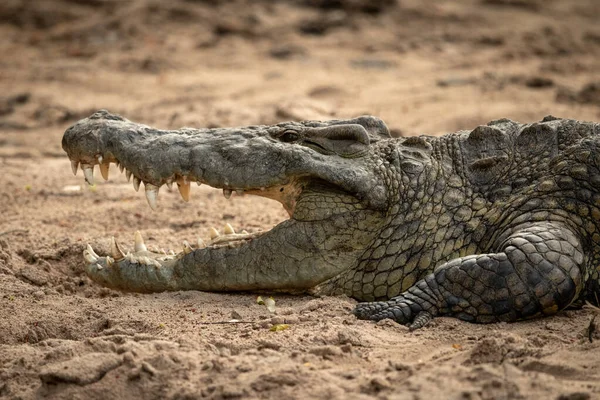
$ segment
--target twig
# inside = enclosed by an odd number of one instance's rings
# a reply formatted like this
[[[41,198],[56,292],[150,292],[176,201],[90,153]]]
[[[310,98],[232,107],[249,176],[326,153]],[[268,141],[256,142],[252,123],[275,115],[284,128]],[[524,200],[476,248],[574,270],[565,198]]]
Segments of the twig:
[[[27,229],[11,229],[13,230],[9,230],[2,232],[0,232],[0,236],[7,235],[13,233],[27,233],[30,231]]]
[[[210,325],[229,324],[249,324],[259,322],[257,321],[245,321],[235,320],[231,320],[229,321],[225,321],[205,322],[198,322],[195,324],[202,325]]]

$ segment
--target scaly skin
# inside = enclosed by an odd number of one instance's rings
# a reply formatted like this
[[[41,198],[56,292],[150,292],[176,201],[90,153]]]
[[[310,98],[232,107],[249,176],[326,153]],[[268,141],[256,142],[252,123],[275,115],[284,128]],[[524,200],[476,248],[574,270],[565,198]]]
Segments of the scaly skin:
[[[66,130],[62,144],[72,161],[87,169],[86,177],[91,180],[90,167],[99,163],[117,162],[145,184],[151,207],[161,185],[177,181],[184,199],[188,198],[190,180],[223,189],[226,195],[233,189],[280,200],[291,218],[253,240],[241,235],[217,238],[207,247],[188,248],[175,257],[151,253],[140,243],[127,258],[115,244],[111,256],[98,257],[91,248],[85,252],[88,276],[101,284],[122,290],[146,292],[191,289],[212,291],[235,290],[279,290],[348,295],[363,301],[354,312],[359,318],[377,320],[389,318],[418,329],[435,316],[448,315],[475,322],[512,321],[550,314],[587,299],[597,303],[600,292],[600,124],[546,117],[542,122],[526,125],[503,119],[475,129],[438,137],[391,138],[384,122],[372,116],[343,121],[310,121],[244,128],[162,131],[134,123],[102,110]]]

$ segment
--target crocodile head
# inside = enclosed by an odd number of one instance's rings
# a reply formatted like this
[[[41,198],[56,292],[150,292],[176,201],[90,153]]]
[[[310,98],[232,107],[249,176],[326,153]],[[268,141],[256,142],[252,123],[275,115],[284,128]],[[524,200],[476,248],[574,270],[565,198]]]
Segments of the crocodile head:
[[[107,178],[110,163],[115,163],[133,177],[135,190],[143,183],[150,208],[156,209],[159,190],[162,185],[176,183],[184,200],[189,201],[191,181],[222,189],[226,198],[233,192],[263,196],[280,201],[291,217],[261,236],[229,233],[231,237],[214,238],[208,247],[188,248],[176,255],[157,254],[147,250],[138,235],[134,252],[126,255],[113,240],[112,256],[100,257],[90,248],[85,253],[88,274],[95,280],[107,286],[134,291],[176,290],[190,288],[210,290],[306,289],[330,278],[353,265],[377,232],[370,220],[380,220],[389,203],[389,180],[378,143],[390,137],[388,129],[380,119],[368,116],[348,120],[291,122],[267,126],[249,126],[240,128],[160,130],[136,123],[102,110],[76,123],[65,132],[62,145],[71,160],[74,173],[80,165],[88,183],[93,183],[93,167],[98,164],[103,177]],[[140,267],[149,272],[141,274]]]

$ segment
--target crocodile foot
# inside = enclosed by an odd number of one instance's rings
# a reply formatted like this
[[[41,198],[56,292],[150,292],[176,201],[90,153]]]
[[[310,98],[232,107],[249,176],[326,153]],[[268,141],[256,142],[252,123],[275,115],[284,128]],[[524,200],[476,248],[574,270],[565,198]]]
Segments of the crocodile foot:
[[[406,296],[399,296],[388,301],[359,303],[353,311],[354,315],[360,319],[378,321],[385,319],[391,319],[403,325],[408,325],[411,331],[424,327],[433,319],[434,314],[428,310],[424,310],[422,306],[416,301]]]

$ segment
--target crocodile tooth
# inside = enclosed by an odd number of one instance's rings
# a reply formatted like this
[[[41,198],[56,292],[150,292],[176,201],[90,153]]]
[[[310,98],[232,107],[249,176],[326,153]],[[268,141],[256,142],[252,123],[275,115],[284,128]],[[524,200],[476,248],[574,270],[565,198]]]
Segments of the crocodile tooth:
[[[103,158],[100,154],[97,158],[99,164],[102,164],[103,162]]]
[[[133,179],[133,186],[136,192],[140,190],[139,189],[141,181],[138,177],[134,176]]]
[[[235,231],[233,227],[228,223],[226,223],[224,229],[224,234],[228,234],[227,235],[231,234],[235,234]]]
[[[93,166],[88,165],[86,164],[82,164],[81,167],[83,171],[85,177],[85,181],[89,184],[88,185],[92,186],[94,185],[93,172]]]
[[[90,254],[96,258],[100,258],[101,257],[97,254],[95,252],[91,246],[92,245],[87,244],[87,247],[86,248]]]
[[[170,249],[168,254],[171,255],[176,255],[176,253],[171,249]]]
[[[151,260],[147,257],[141,257],[141,259],[142,263],[146,265],[150,265],[152,264]]]
[[[83,251],[83,256],[86,261],[87,262],[91,264],[91,263],[95,263],[98,259],[98,258],[94,256],[93,256],[87,249]]]
[[[130,181],[132,174],[132,172],[128,170],[126,170],[126,178],[128,182]]]
[[[158,268],[160,268],[162,265],[156,260],[151,260],[152,263],[153,261],[154,266]]]
[[[102,270],[103,269],[102,265],[101,265],[97,263],[96,266],[97,270]]]
[[[242,189],[236,189],[235,192],[236,190],[236,195],[241,196],[245,195],[244,194],[244,190]]]
[[[165,255],[167,255],[167,254],[166,250],[161,248],[160,252]]]
[[[109,256],[106,257],[106,262],[107,266],[111,267],[113,263],[114,265],[115,260]]]
[[[232,190],[228,189],[223,189],[223,195],[226,199],[230,199],[232,192]]]
[[[218,230],[213,227],[211,227],[209,233],[211,239],[213,239],[220,236]]]
[[[199,238],[198,237],[197,244],[199,249],[204,248],[206,245],[203,239]]]
[[[125,166],[120,163],[117,162],[117,165],[121,173],[123,173]]]
[[[115,260],[119,261],[120,260],[124,258],[125,256],[123,252],[113,236],[111,239],[111,253]]]
[[[147,248],[139,231],[136,231],[134,235],[134,243],[135,241],[134,247],[134,251],[136,252],[147,251]]]
[[[244,235],[250,234],[245,230],[243,230],[242,229],[241,234],[246,234]]]
[[[188,254],[192,252],[193,250],[189,243],[186,241],[184,241],[183,244],[183,250],[184,254]]]
[[[128,253],[126,257],[129,262],[133,264],[137,264],[138,262],[137,258],[131,253]]]
[[[178,180],[177,183],[179,191],[184,201],[188,202],[190,198],[190,183],[183,177],[184,178]]]
[[[102,176],[105,181],[107,181],[109,177],[109,169],[110,163],[100,163],[99,166],[100,171]]]
[[[149,183],[145,183],[145,192],[148,203],[153,211],[157,209],[157,200],[159,187],[156,186]]]
[[[77,175],[78,165],[79,167],[79,162],[74,160],[71,160],[71,165],[72,171],[74,175]]]

